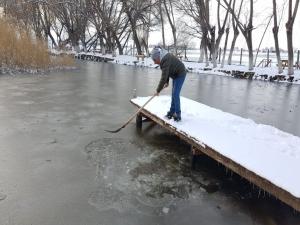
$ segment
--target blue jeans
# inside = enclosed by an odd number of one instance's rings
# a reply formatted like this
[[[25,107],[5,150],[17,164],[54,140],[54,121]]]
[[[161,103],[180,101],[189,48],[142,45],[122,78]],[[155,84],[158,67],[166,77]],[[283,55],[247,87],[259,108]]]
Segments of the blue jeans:
[[[172,88],[172,98],[170,112],[172,114],[177,113],[175,114],[179,117],[181,117],[180,97],[181,88],[182,88],[186,75],[181,76],[177,77],[179,78],[173,79]]]

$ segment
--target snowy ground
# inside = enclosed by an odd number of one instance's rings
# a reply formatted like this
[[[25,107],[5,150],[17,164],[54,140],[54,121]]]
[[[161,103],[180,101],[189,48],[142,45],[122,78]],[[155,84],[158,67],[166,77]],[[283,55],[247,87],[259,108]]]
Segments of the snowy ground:
[[[268,125],[258,124],[249,119],[245,119],[235,115],[216,109],[183,97],[181,97],[182,113],[182,122],[177,123],[172,120],[167,120],[164,116],[167,111],[170,104],[170,96],[160,96],[153,99],[146,107],[147,110],[161,118],[176,128],[179,132],[183,132],[213,148],[221,154],[229,158],[251,171],[270,181],[277,186],[282,188],[298,198],[300,198],[300,180],[295,178],[295,173],[300,170],[300,138]],[[132,100],[135,103],[142,106],[150,97],[140,97]]]
[[[269,80],[273,78],[278,75],[278,71],[276,66],[268,67],[255,67],[253,71],[249,71],[247,66],[241,65],[225,65],[222,69],[220,64],[215,68],[212,67],[212,65],[206,66],[205,63],[192,62],[188,61],[182,61],[185,65],[189,72],[196,73],[201,73],[218,75],[225,76],[236,76],[240,74],[239,72],[245,73],[246,72],[254,72],[253,79],[264,80]],[[158,65],[155,65],[150,57],[145,57],[143,62],[141,58],[137,61],[137,57],[126,55],[117,55],[116,57],[112,57],[112,55],[103,55],[99,53],[83,53],[89,55],[95,55],[104,56],[108,58],[114,59],[113,63],[121,64],[125,65],[134,66],[146,67],[159,68]],[[300,70],[295,69],[293,83],[300,84]],[[287,76],[287,69],[285,69],[282,74],[281,80],[277,79],[276,82],[290,82],[287,80],[290,76]],[[235,72],[238,71],[238,74]]]

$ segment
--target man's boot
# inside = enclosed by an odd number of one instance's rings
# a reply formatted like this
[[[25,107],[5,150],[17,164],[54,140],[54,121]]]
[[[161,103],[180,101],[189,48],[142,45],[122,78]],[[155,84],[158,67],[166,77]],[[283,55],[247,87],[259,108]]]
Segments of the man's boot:
[[[173,113],[169,111],[169,113],[168,111],[165,117],[169,118],[167,119],[172,119],[173,115]]]
[[[174,121],[178,122],[181,121],[181,115],[179,114],[174,113],[173,115]]]

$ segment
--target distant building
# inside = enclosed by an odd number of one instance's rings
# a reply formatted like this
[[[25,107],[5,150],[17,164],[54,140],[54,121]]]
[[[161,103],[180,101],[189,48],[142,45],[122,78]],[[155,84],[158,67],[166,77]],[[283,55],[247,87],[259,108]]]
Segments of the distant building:
[[[274,47],[270,47],[270,52],[274,53],[276,51]]]

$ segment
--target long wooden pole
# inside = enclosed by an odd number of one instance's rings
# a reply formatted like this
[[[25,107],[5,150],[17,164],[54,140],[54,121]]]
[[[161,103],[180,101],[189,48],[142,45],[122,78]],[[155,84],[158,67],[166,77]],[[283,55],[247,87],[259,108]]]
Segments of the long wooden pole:
[[[115,133],[119,132],[121,130],[127,126],[140,112],[156,95],[157,97],[157,93],[156,93],[148,100],[147,101],[140,109],[139,109],[129,118],[127,122],[126,122],[119,128],[115,130],[105,130],[106,132]]]

